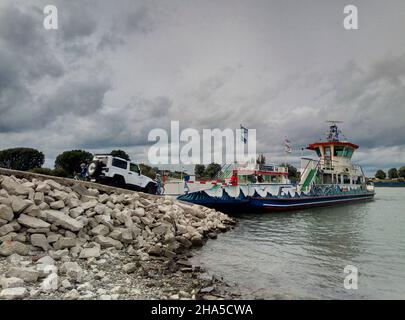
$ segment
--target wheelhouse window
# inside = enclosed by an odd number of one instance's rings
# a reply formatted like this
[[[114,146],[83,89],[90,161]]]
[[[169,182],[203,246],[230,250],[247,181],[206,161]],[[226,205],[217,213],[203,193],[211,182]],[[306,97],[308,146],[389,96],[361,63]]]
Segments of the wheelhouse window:
[[[130,164],[130,171],[133,172],[139,173],[140,170],[139,169],[138,165],[131,163]]]
[[[115,158],[113,158],[112,162],[112,166],[113,166],[123,169],[127,169],[127,163],[126,161]]]
[[[344,147],[342,146],[334,146],[334,156],[342,157],[344,153]]]
[[[330,158],[331,156],[331,151],[330,146],[326,146],[325,149],[325,158]]]
[[[349,147],[345,147],[343,152],[343,156],[346,157],[351,158],[354,150],[352,149],[354,148]]]
[[[319,147],[316,147],[315,150],[319,158],[320,156],[321,158],[321,152]]]

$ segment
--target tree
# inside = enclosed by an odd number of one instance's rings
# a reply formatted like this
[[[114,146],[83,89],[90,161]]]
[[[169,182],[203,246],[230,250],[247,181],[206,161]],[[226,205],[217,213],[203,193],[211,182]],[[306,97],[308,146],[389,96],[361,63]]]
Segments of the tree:
[[[256,162],[258,164],[262,164],[263,166],[266,162],[266,159],[264,155],[262,154],[261,154],[257,157]]]
[[[399,168],[398,172],[398,176],[402,178],[405,178],[405,166],[401,166],[403,167]]]
[[[63,169],[69,176],[73,176],[75,172],[80,172],[81,170],[80,165],[83,163],[87,163],[91,162],[93,158],[92,154],[86,151],[82,150],[73,150],[71,151],[66,151],[58,155],[55,161],[55,169]]]
[[[204,176],[205,172],[206,169],[204,165],[200,164],[196,164],[194,170],[194,172],[197,178],[200,178]]]
[[[376,178],[381,179],[385,179],[386,177],[386,173],[382,170],[378,170],[375,175]]]
[[[148,165],[144,164],[140,163],[142,164],[139,164],[140,169],[143,175],[150,177],[151,179],[155,179],[156,177],[157,171],[156,173],[155,169]]]
[[[216,178],[218,174],[221,170],[221,165],[220,165],[216,163],[211,163],[206,167],[204,175],[209,178],[212,179]]]
[[[286,167],[287,167],[288,171],[288,177],[291,181],[295,181],[299,180],[300,176],[300,174],[295,166],[292,165],[287,163],[283,163],[279,166]]]
[[[11,149],[7,149],[0,151],[0,167],[4,167],[10,169],[26,171],[36,168],[40,168],[44,163],[45,158],[43,153],[35,149],[29,148],[13,148]]]
[[[128,161],[130,161],[130,157],[129,156],[125,151],[118,149],[116,150],[111,151],[110,155],[124,159]]]
[[[399,177],[398,174],[398,170],[396,168],[392,168],[388,170],[388,176],[390,179],[394,179]]]

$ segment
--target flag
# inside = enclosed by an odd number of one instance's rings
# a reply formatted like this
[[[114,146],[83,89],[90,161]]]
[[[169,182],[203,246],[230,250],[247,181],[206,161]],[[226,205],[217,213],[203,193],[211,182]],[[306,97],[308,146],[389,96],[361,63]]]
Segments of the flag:
[[[289,140],[286,138],[284,142],[285,146],[285,152],[287,153],[291,153],[292,151],[291,145]]]
[[[244,127],[241,125],[240,124],[240,128],[242,131],[241,139],[244,144],[246,144],[248,140],[248,129]]]

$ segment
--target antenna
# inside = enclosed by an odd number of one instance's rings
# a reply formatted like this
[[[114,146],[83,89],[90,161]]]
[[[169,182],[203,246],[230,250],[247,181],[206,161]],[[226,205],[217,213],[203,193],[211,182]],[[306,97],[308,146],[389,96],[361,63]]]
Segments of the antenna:
[[[336,124],[339,123],[343,123],[343,121],[335,120],[328,120],[327,123],[331,123],[329,130],[329,132],[327,135],[327,140],[330,141],[339,141],[339,134],[342,133],[341,131]]]

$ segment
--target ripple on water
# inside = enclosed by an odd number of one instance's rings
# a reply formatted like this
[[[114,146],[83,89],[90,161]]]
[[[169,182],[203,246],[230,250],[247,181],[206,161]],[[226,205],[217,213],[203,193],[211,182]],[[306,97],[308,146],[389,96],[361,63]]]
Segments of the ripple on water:
[[[220,235],[217,240],[208,242],[204,248],[197,252],[193,260],[214,273],[222,276],[226,279],[239,284],[244,293],[263,298],[312,299],[339,299],[362,298],[393,299],[405,296],[405,240],[405,216],[402,212],[405,205],[405,188],[391,189],[377,189],[377,196],[375,201],[359,204],[286,213],[266,214],[243,214],[236,217],[240,220],[239,226],[233,231]],[[359,290],[344,290],[343,283],[345,275],[343,268],[350,263],[359,269]]]

